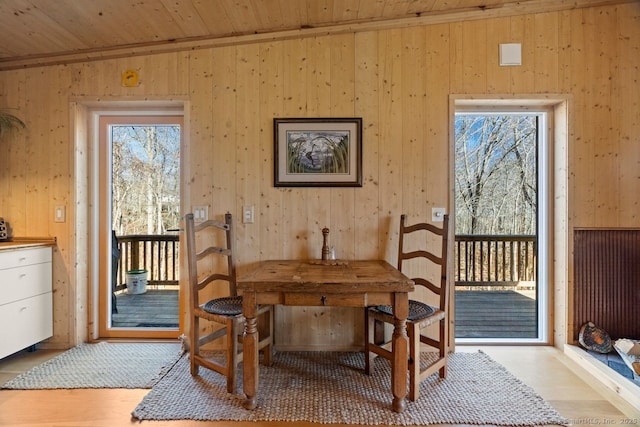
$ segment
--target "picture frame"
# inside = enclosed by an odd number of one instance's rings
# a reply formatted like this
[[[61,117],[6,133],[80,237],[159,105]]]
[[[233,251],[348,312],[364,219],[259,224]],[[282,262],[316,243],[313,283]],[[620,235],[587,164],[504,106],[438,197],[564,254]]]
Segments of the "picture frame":
[[[274,187],[362,187],[362,118],[274,118]]]

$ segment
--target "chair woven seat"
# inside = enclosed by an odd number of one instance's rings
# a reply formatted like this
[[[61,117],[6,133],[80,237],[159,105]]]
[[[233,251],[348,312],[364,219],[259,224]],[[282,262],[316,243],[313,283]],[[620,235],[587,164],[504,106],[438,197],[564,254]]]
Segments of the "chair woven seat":
[[[409,300],[409,311],[407,319],[413,321],[419,320],[427,317],[433,314],[436,310],[436,308],[416,300]],[[388,305],[380,305],[375,308],[381,312],[389,315],[393,315],[393,311],[392,306]]]
[[[242,313],[242,305],[243,305],[241,296],[234,296],[232,297],[226,297],[213,299],[202,305],[202,309],[207,312],[212,314],[216,314],[229,316],[233,316],[238,315]]]

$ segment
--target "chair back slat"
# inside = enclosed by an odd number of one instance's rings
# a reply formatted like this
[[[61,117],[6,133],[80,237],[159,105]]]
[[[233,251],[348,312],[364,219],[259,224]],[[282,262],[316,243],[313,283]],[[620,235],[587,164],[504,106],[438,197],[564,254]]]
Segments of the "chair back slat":
[[[197,261],[198,260],[200,260],[212,254],[216,254],[230,256],[232,255],[230,250],[226,248],[223,248],[211,246],[212,247],[208,247],[201,251],[196,254]]]
[[[440,273],[439,281],[429,279],[425,277],[412,277],[416,285],[424,287],[439,297],[439,307],[442,311],[447,309],[448,297],[447,263],[448,243],[448,228],[449,216],[445,215],[443,219],[442,228],[428,223],[419,223],[411,225],[406,225],[406,214],[401,215],[400,226],[398,252],[398,269],[406,274],[403,270],[403,262],[412,259],[423,259],[427,261],[426,264],[430,263],[438,268]],[[419,249],[411,250],[407,249],[409,236],[416,232],[416,239],[419,239]],[[428,269],[426,265],[420,266],[427,271]],[[431,241],[431,245],[427,244]]]
[[[203,289],[209,284],[214,281],[219,280],[228,281],[230,277],[226,274],[220,274],[212,273],[214,274],[209,274],[204,277],[200,280],[199,281],[197,285],[197,290],[199,291]]]
[[[202,222],[194,225],[194,229],[196,233],[198,232],[206,229],[212,227],[218,228],[224,230],[228,230],[232,227],[229,226],[231,225],[224,222],[213,220],[209,220]]]
[[[225,214],[225,222],[209,220],[196,224],[193,213],[187,213],[185,217],[185,227],[187,254],[188,273],[190,288],[190,302],[192,307],[198,307],[200,303],[198,293],[212,282],[221,281],[228,285],[228,296],[236,296],[236,269],[233,257],[234,241],[233,236],[232,217],[230,213]],[[201,262],[208,259],[214,259],[217,257],[221,258],[218,262],[226,265],[226,272],[216,271],[203,275],[198,266]],[[201,250],[198,245],[205,245]],[[203,243],[211,240],[210,244]]]

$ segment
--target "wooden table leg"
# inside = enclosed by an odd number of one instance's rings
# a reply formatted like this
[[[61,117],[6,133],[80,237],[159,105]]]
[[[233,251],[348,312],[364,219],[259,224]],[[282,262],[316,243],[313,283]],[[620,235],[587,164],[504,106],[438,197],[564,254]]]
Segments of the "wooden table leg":
[[[407,392],[408,349],[408,338],[406,330],[406,319],[408,315],[408,293],[395,293],[394,298],[394,306],[393,310],[394,316],[394,329],[392,339],[392,351],[393,355],[391,379],[392,383],[393,402],[392,407],[395,412],[403,412],[406,407],[405,399]]]
[[[257,306],[255,293],[247,292],[243,294],[243,313],[245,317],[245,325],[243,337],[243,388],[245,395],[245,399],[242,405],[247,409],[254,409],[257,405],[256,398],[256,394],[258,387],[259,373],[258,360],[258,340],[257,315]]]

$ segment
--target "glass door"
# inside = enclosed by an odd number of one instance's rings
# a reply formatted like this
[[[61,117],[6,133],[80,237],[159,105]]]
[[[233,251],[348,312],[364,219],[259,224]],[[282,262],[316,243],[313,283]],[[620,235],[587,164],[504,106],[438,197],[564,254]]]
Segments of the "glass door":
[[[181,297],[179,285],[180,248],[179,239],[180,213],[180,150],[184,117],[173,115],[132,115],[119,116],[104,115],[100,119],[100,191],[101,207],[100,212],[101,264],[109,267],[101,269],[100,292],[100,337],[151,338],[178,337],[181,327]]]
[[[544,180],[540,173],[540,165],[544,156],[545,113],[521,111],[456,111],[455,120],[455,257],[454,263],[455,289],[455,342],[475,341],[508,342],[539,341],[544,334],[545,319],[542,314],[546,282],[539,280],[539,259],[538,249],[545,244],[539,231],[545,223]]]

